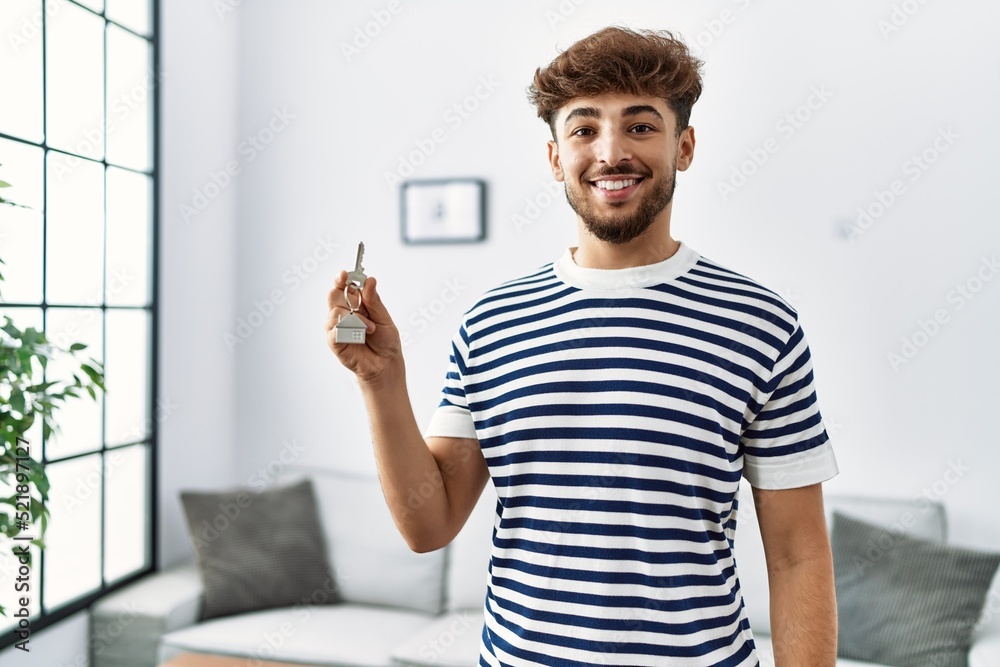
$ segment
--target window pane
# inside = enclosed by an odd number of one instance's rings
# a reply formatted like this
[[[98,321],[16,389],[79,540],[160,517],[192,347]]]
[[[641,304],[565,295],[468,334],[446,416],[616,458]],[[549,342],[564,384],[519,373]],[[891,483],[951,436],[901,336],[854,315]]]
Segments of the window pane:
[[[0,194],[5,198],[38,211],[44,208],[43,193],[43,151],[40,147],[0,138],[0,179],[11,184],[10,188],[4,188]],[[0,104],[0,110],[17,104]],[[14,207],[3,207],[0,211],[7,210]],[[0,132],[5,131],[0,126]]]
[[[47,270],[46,300],[50,303],[66,303],[96,305],[102,304],[103,278],[103,246],[104,169],[102,164],[49,151],[47,156],[48,168]]]
[[[106,15],[109,19],[113,20],[137,32],[144,34],[149,34],[151,27],[151,10],[149,0],[108,0]]]
[[[0,104],[0,132],[40,143],[43,139],[42,52],[42,0],[3,0],[0,12],[0,35],[4,35],[3,46],[0,50],[0,70],[2,74],[5,103]],[[6,162],[0,154],[0,163]]]
[[[42,308],[22,308],[8,307],[0,309],[0,327],[5,323],[5,316],[9,316],[17,328],[22,331],[32,326],[39,331],[43,330]],[[40,419],[36,419],[32,426],[28,430],[27,435],[22,434],[22,437],[28,440],[30,444],[30,453],[35,460],[42,460],[42,427]],[[43,379],[41,370],[37,370],[32,379],[33,383],[41,382]],[[6,338],[6,333],[0,333],[0,337]]]
[[[4,278],[0,285],[0,296],[5,303],[41,303],[42,289],[42,212],[3,206],[0,209],[0,257],[4,262],[0,269]]]
[[[107,75],[107,162],[143,171],[150,169],[151,123],[151,101],[154,80],[151,62],[151,48],[148,41],[110,24],[107,31],[108,70]]]
[[[148,503],[149,458],[147,445],[138,445],[106,452],[105,513],[105,578],[109,583],[143,568],[147,565],[147,528],[151,521]]]
[[[47,142],[49,146],[97,159],[104,158],[104,19],[65,0],[47,0],[53,7],[47,21],[46,46],[46,84]]]
[[[107,388],[106,399],[106,441],[109,446],[144,440],[148,435],[147,411],[149,399],[148,375],[151,364],[149,314],[144,310],[107,310],[106,315],[106,348],[105,383]]]
[[[9,316],[17,327],[22,331],[29,327],[33,327],[40,331],[43,329],[42,308],[6,307],[0,308],[0,324],[4,321],[4,315]]]
[[[86,377],[79,367],[79,361],[87,362],[92,357],[102,361],[102,321],[100,309],[66,308],[48,308],[46,336],[48,340],[65,349],[77,342],[86,344],[87,348],[76,353],[77,363],[73,363],[74,357],[68,354],[59,354],[49,363],[46,375],[47,380],[72,381],[73,372],[82,377]],[[53,434],[46,444],[46,458],[55,459],[85,451],[92,451],[101,448],[101,414],[103,395],[98,389],[96,402],[85,390],[80,392],[80,398],[68,397],[65,402],[57,403],[58,408],[53,414],[53,418],[60,428],[59,432]]]
[[[52,463],[46,467],[51,486],[49,505],[51,515],[45,537],[44,604],[48,608],[70,601],[101,586],[100,558],[101,538],[101,499],[102,477],[101,454],[95,454],[67,461]]]
[[[97,12],[104,12],[104,0],[77,0],[78,4],[80,4],[90,8]]]
[[[5,263],[0,269],[5,279],[0,284],[0,295],[3,301],[10,303],[42,303],[42,179],[43,150],[37,147],[0,138],[0,180],[11,183],[11,187],[0,190],[2,197],[31,209],[0,204],[0,256]],[[0,105],[0,108],[17,105]]]
[[[150,303],[151,232],[151,194],[152,181],[150,177],[112,167],[107,169],[107,255],[106,302],[111,305],[127,305],[144,306]]]

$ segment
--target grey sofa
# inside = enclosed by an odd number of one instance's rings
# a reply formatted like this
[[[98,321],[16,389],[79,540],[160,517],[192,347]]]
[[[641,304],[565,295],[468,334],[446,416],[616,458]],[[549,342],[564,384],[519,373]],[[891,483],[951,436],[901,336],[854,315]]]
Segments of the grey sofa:
[[[337,604],[312,604],[243,614],[198,622],[201,586],[197,569],[190,563],[146,578],[99,601],[91,609],[93,667],[153,667],[183,652],[229,655],[333,667],[396,667],[403,665],[471,666],[477,664],[490,544],[496,501],[495,491],[490,483],[461,534],[446,548],[422,555],[410,551],[396,530],[377,479],[330,472],[312,473],[325,537],[343,601]],[[774,665],[770,646],[766,573],[749,490],[744,483],[737,541],[737,560],[749,617],[764,665]],[[909,503],[898,501],[841,497],[826,495],[828,514],[835,508],[869,520],[890,524]],[[971,667],[1000,666],[1000,612],[979,627],[969,662]],[[946,527],[943,506],[934,505],[910,529],[911,534],[944,541]],[[864,667],[870,664],[840,659],[839,667]],[[1000,583],[994,580],[991,596],[1000,603]],[[306,474],[302,470],[281,480],[284,484]]]

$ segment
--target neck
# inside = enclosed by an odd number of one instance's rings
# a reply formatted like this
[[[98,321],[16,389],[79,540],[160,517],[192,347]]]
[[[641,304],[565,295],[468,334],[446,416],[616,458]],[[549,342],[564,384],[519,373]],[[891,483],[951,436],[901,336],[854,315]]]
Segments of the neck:
[[[600,269],[617,269],[648,265],[664,261],[676,253],[680,244],[670,236],[670,217],[672,201],[660,213],[651,225],[639,236],[624,244],[614,244],[603,241],[590,233],[582,221],[578,218],[579,245],[572,254],[574,263],[581,267]]]

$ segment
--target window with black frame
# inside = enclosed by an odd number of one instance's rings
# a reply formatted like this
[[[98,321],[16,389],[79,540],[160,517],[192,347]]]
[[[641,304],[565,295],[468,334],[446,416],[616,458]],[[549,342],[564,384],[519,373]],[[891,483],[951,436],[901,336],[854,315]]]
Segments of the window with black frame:
[[[156,0],[2,0],[0,16],[0,180],[10,184],[0,194],[20,206],[0,205],[1,323],[7,314],[19,329],[35,326],[57,345],[86,344],[85,354],[104,364],[105,391],[67,401],[53,416],[61,430],[44,439],[40,420],[25,435],[32,456],[42,462],[51,485],[44,551],[36,551],[31,564],[29,607],[33,633],[89,605],[94,599],[153,569],[155,548],[156,338],[156,81]],[[17,566],[9,543],[0,543],[0,603],[8,615],[0,617],[0,648],[12,645],[20,593],[14,588]],[[47,364],[44,380],[67,379],[73,372],[68,360]]]

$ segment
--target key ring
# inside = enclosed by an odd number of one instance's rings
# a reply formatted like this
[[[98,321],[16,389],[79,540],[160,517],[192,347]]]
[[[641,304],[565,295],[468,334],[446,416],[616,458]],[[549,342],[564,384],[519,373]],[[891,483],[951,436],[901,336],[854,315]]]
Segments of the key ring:
[[[351,314],[356,310],[360,309],[362,302],[362,296],[359,285],[358,287],[354,282],[350,282],[345,285],[344,291],[345,299],[349,308]],[[357,309],[353,307],[350,302],[348,288],[353,285],[359,288],[358,292],[359,302]]]

